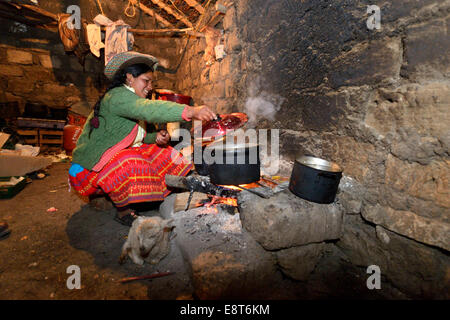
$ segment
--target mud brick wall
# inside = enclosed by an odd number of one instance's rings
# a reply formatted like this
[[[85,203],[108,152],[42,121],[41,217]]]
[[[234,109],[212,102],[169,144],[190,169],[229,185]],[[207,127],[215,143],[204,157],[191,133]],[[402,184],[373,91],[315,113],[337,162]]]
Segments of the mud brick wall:
[[[450,1],[351,1],[244,0],[235,2],[228,10],[222,25],[216,27],[222,31],[227,57],[207,67],[202,59],[207,44],[205,39],[194,40],[188,47],[185,61],[178,74],[177,88],[186,94],[192,95],[198,104],[207,103],[219,112],[236,111],[249,112],[249,100],[257,97],[272,103],[273,116],[263,117],[264,108],[257,110],[254,126],[258,128],[281,128],[281,174],[289,175],[293,161],[298,154],[308,154],[334,161],[344,167],[344,175],[354,182],[338,197],[348,212],[345,237],[336,243],[355,265],[380,263],[388,280],[409,295],[439,296],[448,286],[450,235],[450,162],[449,158],[450,134],[448,128],[450,113],[450,42],[448,32],[450,20]],[[366,23],[368,17],[367,6],[377,4],[381,10],[381,29],[368,30]],[[395,238],[395,245],[386,240]],[[397,254],[403,259],[391,258]]]

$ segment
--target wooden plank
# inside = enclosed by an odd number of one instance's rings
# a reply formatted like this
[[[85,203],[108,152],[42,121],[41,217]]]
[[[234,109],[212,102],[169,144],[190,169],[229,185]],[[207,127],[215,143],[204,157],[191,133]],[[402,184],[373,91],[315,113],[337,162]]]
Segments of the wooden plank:
[[[54,135],[61,136],[63,135],[63,131],[61,130],[42,130],[40,129],[39,131],[40,135]]]
[[[175,26],[165,19],[158,14],[153,10],[151,9],[139,2],[139,6],[142,11],[148,14],[153,17],[154,17],[165,26],[168,27],[174,28]],[[130,0],[133,5],[137,4],[137,0]]]
[[[36,137],[34,138],[25,138],[23,139],[26,144],[38,144],[39,142],[38,138]]]
[[[199,13],[204,14],[205,10],[196,0],[184,0],[187,4],[197,10]]]
[[[56,21],[58,21],[58,17],[57,15],[47,11],[38,7],[33,5],[23,4],[21,6],[28,9],[45,16],[53,19]]]
[[[182,192],[184,193],[179,193],[176,195],[176,199],[174,205],[174,212],[184,211],[186,207],[188,200],[189,196],[189,192]],[[193,196],[188,209],[196,208],[196,204],[203,200],[209,200],[209,197],[205,194],[197,192],[193,192]]]
[[[17,132],[20,135],[38,135],[38,130],[36,129],[32,130],[34,129],[18,129]]]
[[[159,0],[151,0],[154,4],[159,6],[159,7],[163,9],[168,13],[172,15],[176,18],[181,21],[187,26],[191,28],[193,27],[192,23],[189,21],[185,15],[180,13],[175,10],[174,10],[169,6],[163,2]]]
[[[40,139],[40,145],[49,144],[54,144],[61,145],[63,143],[62,138],[58,139]]]

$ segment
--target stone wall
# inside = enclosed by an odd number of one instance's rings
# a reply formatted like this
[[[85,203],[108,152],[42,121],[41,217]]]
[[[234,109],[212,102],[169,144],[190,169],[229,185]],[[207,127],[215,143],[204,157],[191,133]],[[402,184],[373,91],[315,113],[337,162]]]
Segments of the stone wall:
[[[185,49],[184,57],[177,73],[177,79],[176,88],[178,92],[192,96],[196,105],[206,104],[219,113],[238,112],[237,99],[239,95],[236,84],[242,76],[242,69],[240,64],[241,58],[241,48],[240,35],[238,31],[238,24],[235,4],[227,4],[229,5],[223,20],[212,30],[205,31],[207,37],[201,38],[190,38],[188,43],[185,39],[179,46],[179,52],[181,55]],[[210,54],[214,48],[214,44],[223,44],[226,54],[224,58],[219,60],[215,59],[214,54]]]
[[[345,230],[351,230],[335,244],[348,255],[349,261],[359,266],[379,261],[387,281],[408,296],[440,297],[449,286],[450,206],[449,114],[450,98],[450,83],[449,42],[450,0],[377,2],[381,10],[381,29],[368,30],[366,22],[370,15],[366,11],[370,1],[341,1],[245,0],[236,2],[229,8],[222,25],[216,26],[223,34],[227,57],[208,66],[202,58],[207,48],[206,39],[195,40],[188,46],[186,56],[177,78],[179,91],[192,95],[198,104],[207,103],[218,112],[242,111],[252,113],[255,128],[281,128],[280,149],[282,162],[287,164],[280,173],[289,176],[293,161],[298,154],[305,153],[337,162],[344,168],[345,184],[341,182],[341,191],[338,198],[351,218],[356,215],[361,219],[347,218]],[[256,98],[269,103],[272,114],[261,108],[249,109],[249,101]],[[357,243],[363,229],[372,250]],[[390,245],[381,241],[389,234],[397,241]],[[413,286],[407,283],[408,275],[420,284]]]
[[[449,150],[450,62],[447,54],[450,48],[448,33],[450,1],[410,1],[377,3],[381,9],[381,30],[369,30],[366,26],[368,0],[357,3],[350,1],[261,1],[239,1],[238,18],[239,34],[243,44],[242,53],[247,72],[241,82],[243,87],[250,87],[257,77],[261,78],[259,90],[282,96],[284,100],[272,123],[259,119],[258,127],[282,128],[280,152],[284,160],[293,161],[298,153],[307,153],[336,162],[344,168],[344,174],[358,183],[360,187],[351,189],[352,201],[361,201],[358,210],[361,214],[360,227],[372,229],[375,236],[375,226],[402,236],[398,244],[378,250],[388,252],[411,252],[404,259],[415,266],[424,252],[442,257],[443,261],[425,258],[420,263],[423,269],[433,270],[438,276],[418,289],[399,282],[395,275],[403,269],[403,273],[413,275],[417,272],[395,259],[382,267],[388,273],[387,278],[410,295],[431,294],[432,290],[443,293],[442,282],[448,284],[450,237],[450,194],[449,181],[450,171]],[[372,251],[368,252],[366,247],[352,247],[369,261]],[[240,107],[245,110],[246,94],[240,97]],[[336,244],[345,248],[349,237],[345,237]],[[355,208],[355,203],[341,199],[348,208]],[[381,245],[380,240],[374,239],[375,247]]]

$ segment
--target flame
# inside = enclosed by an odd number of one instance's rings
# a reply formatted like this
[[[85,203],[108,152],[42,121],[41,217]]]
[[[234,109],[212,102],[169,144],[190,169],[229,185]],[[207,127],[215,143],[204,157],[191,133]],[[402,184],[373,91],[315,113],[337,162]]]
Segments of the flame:
[[[238,206],[237,201],[237,199],[233,198],[222,198],[221,200],[221,204],[222,203],[232,206],[236,207]]]
[[[255,182],[252,183],[246,184],[241,184],[236,186],[234,185],[221,185],[222,187],[233,190],[240,190],[238,191],[244,190],[241,187],[249,189],[256,188],[260,186]]]
[[[215,196],[212,196],[210,202],[200,202],[195,205],[196,207],[200,207],[203,206],[207,208],[214,207],[212,208],[216,209],[216,212],[218,212],[216,205],[221,204],[225,204],[231,206],[237,207],[238,206],[237,201],[237,199],[233,198],[227,198]]]

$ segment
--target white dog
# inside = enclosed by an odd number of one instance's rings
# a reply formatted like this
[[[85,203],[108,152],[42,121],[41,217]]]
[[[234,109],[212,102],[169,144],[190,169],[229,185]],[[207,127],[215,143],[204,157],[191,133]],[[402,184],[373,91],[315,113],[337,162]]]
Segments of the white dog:
[[[132,224],[127,239],[122,248],[122,252],[118,263],[124,263],[128,255],[134,263],[141,265],[146,261],[152,264],[156,264],[168,254],[170,250],[170,235],[174,226],[171,225],[174,219],[166,220],[159,217],[138,217]]]

